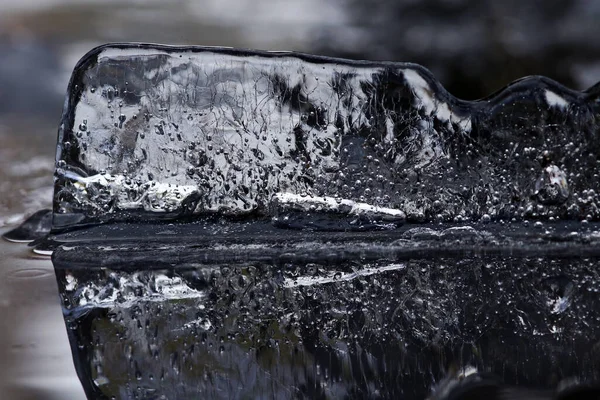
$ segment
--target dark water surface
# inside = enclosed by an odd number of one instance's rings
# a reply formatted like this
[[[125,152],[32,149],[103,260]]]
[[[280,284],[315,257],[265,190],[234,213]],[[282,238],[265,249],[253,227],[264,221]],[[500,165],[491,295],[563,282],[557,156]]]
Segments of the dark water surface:
[[[0,272],[0,357],[2,361],[0,372],[0,399],[38,399],[61,400],[66,398],[77,400],[85,398],[74,368],[59,300],[57,296],[58,289],[52,264],[47,257],[40,258],[33,255],[30,248],[0,240],[0,257],[2,261],[2,268]],[[0,229],[0,233],[4,233],[6,229]]]

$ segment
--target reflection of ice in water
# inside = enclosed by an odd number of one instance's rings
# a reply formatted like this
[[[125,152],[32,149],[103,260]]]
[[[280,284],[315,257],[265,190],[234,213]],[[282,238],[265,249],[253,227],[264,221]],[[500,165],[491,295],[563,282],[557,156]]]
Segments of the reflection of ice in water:
[[[370,268],[366,267],[350,273],[340,272],[329,272],[326,276],[320,277],[314,277],[306,276],[294,278],[286,278],[283,286],[287,287],[308,286],[325,284],[337,281],[351,280],[360,276],[366,276],[376,274],[385,271],[391,271],[405,268],[405,264],[392,264],[375,268]]]
[[[564,297],[559,297],[553,300],[552,299],[548,300],[548,305],[552,310],[553,313],[558,314],[564,312],[570,305],[570,299],[569,295]]]
[[[547,386],[546,375],[556,373],[555,366],[569,369],[568,376],[592,376],[595,355],[578,353],[576,347],[594,340],[600,332],[593,322],[597,299],[593,291],[599,284],[593,280],[595,260],[565,259],[559,265],[550,258],[513,258],[481,256],[366,263],[350,262],[341,264],[289,262],[282,264],[225,262],[221,265],[179,266],[170,271],[104,271],[89,281],[85,271],[74,269],[61,279],[71,303],[86,307],[87,313],[67,313],[67,323],[101,372],[93,372],[98,387],[107,394],[130,390],[119,381],[134,382],[147,393],[166,393],[192,399],[191,392],[226,398],[238,389],[251,396],[285,389],[306,394],[306,384],[324,388],[327,399],[358,392],[367,397],[376,391],[384,397],[422,398],[446,372],[439,358],[439,347],[446,348],[444,361],[458,360],[481,371],[503,371],[505,381]],[[122,282],[122,290],[137,293],[135,299],[124,294],[123,301],[87,303],[73,281],[93,289],[109,282]],[[542,285],[551,292],[540,292],[536,277],[555,270],[583,271],[576,280],[580,288],[577,308],[564,303],[574,289],[565,280],[552,278]],[[245,255],[243,246],[222,246],[223,261]],[[554,304],[546,303],[552,293],[558,293],[562,318],[556,319]],[[580,361],[577,366],[565,367],[575,354]],[[106,254],[126,254],[115,248],[105,247]],[[514,368],[527,372],[527,377],[511,375]],[[168,294],[155,302],[160,286]],[[123,363],[122,353],[131,354],[131,363]],[[193,258],[182,248],[181,255],[193,264]],[[470,377],[475,369],[467,369],[458,376]],[[361,379],[349,371],[360,371],[366,377]],[[566,362],[548,362],[556,357]],[[552,288],[566,288],[562,294]],[[137,290],[144,283],[148,289]]]
[[[575,291],[575,287],[572,281],[563,282],[559,282],[554,283],[550,284],[551,291],[548,295],[547,305],[550,309],[553,314],[560,314],[564,312],[571,304],[572,297]],[[563,280],[567,280],[564,277]]]
[[[142,272],[121,275],[117,273],[111,274],[107,282],[86,282],[82,287],[73,275],[66,274],[64,290],[68,296],[72,296],[73,305],[77,307],[97,308],[130,307],[140,301],[150,301],[157,302],[186,299],[199,299],[206,295],[202,292],[191,288],[179,277],[175,276],[171,277],[161,274],[150,274]]]

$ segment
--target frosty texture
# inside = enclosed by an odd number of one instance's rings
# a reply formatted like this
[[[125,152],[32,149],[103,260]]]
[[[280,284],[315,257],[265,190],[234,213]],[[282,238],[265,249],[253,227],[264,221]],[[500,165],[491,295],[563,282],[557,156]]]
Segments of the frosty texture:
[[[348,214],[354,204],[362,204],[367,220],[400,222],[455,221],[486,219],[556,218],[599,219],[597,157],[599,153],[597,89],[576,93],[545,77],[531,77],[517,81],[492,96],[476,102],[461,101],[449,95],[427,70],[415,64],[362,62],[289,53],[272,53],[198,47],[173,47],[131,44],[105,46],[93,50],[78,63],[72,78],[59,135],[54,206],[54,227],[61,228],[83,223],[203,215],[211,213],[234,216],[280,217],[282,198],[286,209],[305,209],[320,203],[319,213]]]

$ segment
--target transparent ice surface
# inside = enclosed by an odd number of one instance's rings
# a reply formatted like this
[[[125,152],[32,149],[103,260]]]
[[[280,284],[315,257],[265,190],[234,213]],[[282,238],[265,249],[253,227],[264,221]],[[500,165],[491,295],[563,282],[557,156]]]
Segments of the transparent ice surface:
[[[81,59],[73,74],[59,134],[54,205],[56,229],[84,223],[151,218],[176,218],[183,215],[278,216],[277,199],[285,198],[305,208],[304,199],[336,199],[317,202],[320,213],[347,214],[344,202],[358,203],[380,210],[365,216],[372,223],[387,219],[381,210],[399,217],[396,222],[462,221],[526,219],[598,219],[598,88],[576,93],[545,77],[527,77],[480,101],[468,102],[453,98],[427,70],[415,64],[354,61],[290,53],[272,53],[216,48],[145,45],[114,45],[97,48]]]

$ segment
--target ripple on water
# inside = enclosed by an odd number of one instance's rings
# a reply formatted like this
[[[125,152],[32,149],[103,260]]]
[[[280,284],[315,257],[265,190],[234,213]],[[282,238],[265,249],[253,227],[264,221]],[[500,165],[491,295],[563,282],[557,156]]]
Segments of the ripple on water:
[[[21,269],[9,272],[6,276],[10,279],[16,280],[25,279],[35,279],[47,277],[52,275],[53,271],[49,269],[37,268],[27,268],[25,269]]]

